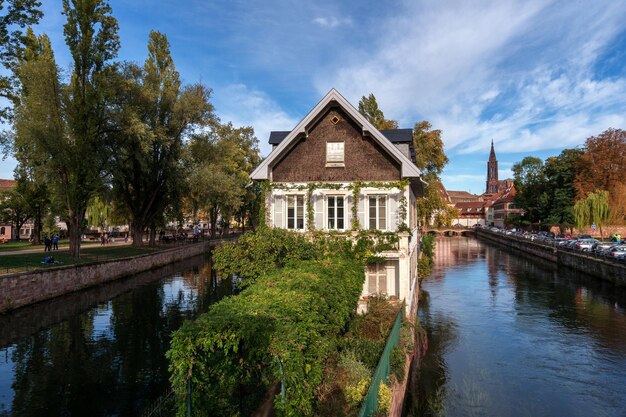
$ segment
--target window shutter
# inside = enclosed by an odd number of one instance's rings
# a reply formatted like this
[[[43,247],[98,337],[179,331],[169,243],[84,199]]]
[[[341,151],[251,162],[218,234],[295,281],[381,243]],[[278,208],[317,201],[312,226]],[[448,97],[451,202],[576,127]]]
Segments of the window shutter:
[[[366,195],[360,194],[357,213],[361,229],[367,229],[368,225],[368,223],[366,220],[366,213],[367,201],[368,197]]]
[[[323,195],[318,194],[312,196],[313,201],[314,217],[314,222],[316,229],[324,229],[324,199]]]
[[[284,212],[283,195],[274,195],[274,209],[273,226],[275,227],[284,228],[284,218],[283,214]]]
[[[388,208],[389,212],[388,217],[388,230],[394,231],[401,222],[399,218],[398,207],[398,196],[397,192],[392,194],[389,194],[388,199]]]

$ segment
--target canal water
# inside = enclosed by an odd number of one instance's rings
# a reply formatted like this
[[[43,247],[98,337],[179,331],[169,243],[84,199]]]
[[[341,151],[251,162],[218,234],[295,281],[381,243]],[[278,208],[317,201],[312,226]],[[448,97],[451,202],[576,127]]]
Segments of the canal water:
[[[570,270],[559,269],[538,259],[526,258],[472,238],[438,238],[433,274],[423,281],[418,317],[427,334],[429,346],[419,369],[412,369],[409,391],[405,405],[405,416],[607,416],[626,417],[626,290]]]
[[[180,327],[184,320],[194,318],[211,304],[232,292],[232,283],[216,280],[207,257],[201,256],[125,279],[18,310],[11,314],[0,316],[0,417],[11,416],[141,416],[145,409],[153,404],[168,388],[168,364],[165,354],[168,349],[172,332]]]

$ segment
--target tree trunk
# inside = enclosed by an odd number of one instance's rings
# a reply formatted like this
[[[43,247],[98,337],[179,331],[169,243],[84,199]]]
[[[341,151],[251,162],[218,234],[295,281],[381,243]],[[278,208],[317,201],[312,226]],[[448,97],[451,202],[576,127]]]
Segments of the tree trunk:
[[[144,230],[142,225],[138,225],[134,222],[131,227],[133,241],[132,245],[135,247],[141,247],[143,244],[143,238]]]
[[[149,246],[154,247],[156,244],[156,227],[154,226],[153,225],[150,229],[149,242]]]
[[[211,228],[211,238],[215,238],[217,233],[217,210],[215,209],[211,209],[209,213]]]
[[[69,252],[73,258],[80,258],[81,236],[81,222],[82,217],[75,215],[70,214],[69,220],[67,222],[69,238]]]
[[[38,208],[35,217],[34,221],[34,225],[32,235],[32,244],[35,245],[40,245],[41,243],[41,208]]]

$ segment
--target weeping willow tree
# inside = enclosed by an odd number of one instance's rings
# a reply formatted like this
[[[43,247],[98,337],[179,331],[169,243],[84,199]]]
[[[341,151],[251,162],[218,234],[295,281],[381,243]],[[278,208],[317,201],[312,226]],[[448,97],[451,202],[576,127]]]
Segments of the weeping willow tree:
[[[601,239],[603,239],[602,227],[610,217],[609,194],[607,190],[596,190],[595,192],[587,195],[587,197],[576,202],[573,209],[574,218],[576,227],[580,229],[594,224],[599,228]]]
[[[87,221],[89,226],[97,226],[103,229],[106,227],[111,225],[111,219],[113,214],[113,210],[110,204],[102,200],[99,196],[94,196],[90,201],[87,207],[86,211],[86,215]]]

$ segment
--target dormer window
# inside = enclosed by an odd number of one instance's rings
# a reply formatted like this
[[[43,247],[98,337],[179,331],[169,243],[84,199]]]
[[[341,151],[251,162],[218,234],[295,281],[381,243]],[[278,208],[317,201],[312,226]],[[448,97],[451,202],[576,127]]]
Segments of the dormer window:
[[[326,167],[344,167],[344,142],[327,142],[326,155]]]

